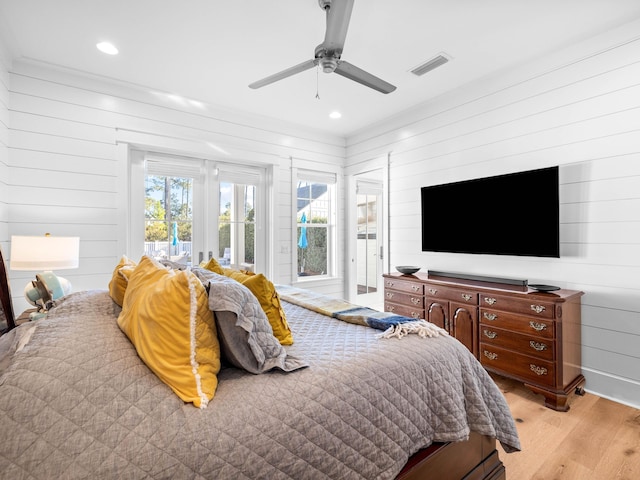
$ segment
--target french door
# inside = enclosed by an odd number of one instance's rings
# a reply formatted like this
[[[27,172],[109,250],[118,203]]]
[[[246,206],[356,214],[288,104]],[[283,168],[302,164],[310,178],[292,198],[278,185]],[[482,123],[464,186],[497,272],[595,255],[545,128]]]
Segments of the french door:
[[[160,260],[164,259],[191,266],[214,257],[224,266],[264,272],[267,267],[265,217],[266,209],[265,168],[221,163],[206,160],[162,155],[146,155],[144,159],[144,174],[132,176],[132,190],[139,183],[134,179],[144,176],[144,250],[140,253],[152,256]],[[137,235],[131,241],[132,251],[140,251],[140,239]],[[131,230],[140,232],[139,227]]]
[[[383,287],[382,283],[383,263],[383,252],[382,201],[383,187],[382,182],[367,178],[356,178],[356,219],[357,223],[356,234],[356,300],[358,304],[367,306],[376,307],[383,303]]]

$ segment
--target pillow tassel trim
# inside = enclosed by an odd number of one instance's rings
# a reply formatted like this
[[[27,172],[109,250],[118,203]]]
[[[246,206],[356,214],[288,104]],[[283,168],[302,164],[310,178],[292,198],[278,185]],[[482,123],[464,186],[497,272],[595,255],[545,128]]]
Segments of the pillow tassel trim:
[[[190,298],[190,361],[196,384],[197,393],[201,401],[199,409],[205,409],[208,405],[208,398],[202,389],[201,377],[199,373],[199,364],[196,359],[196,326],[197,298],[196,289],[194,282],[198,281],[196,277],[190,276],[188,277]]]

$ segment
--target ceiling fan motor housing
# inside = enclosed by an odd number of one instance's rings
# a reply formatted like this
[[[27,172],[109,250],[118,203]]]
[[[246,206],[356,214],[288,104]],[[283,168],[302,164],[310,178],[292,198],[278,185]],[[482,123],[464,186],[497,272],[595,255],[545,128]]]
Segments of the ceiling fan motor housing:
[[[341,52],[335,51],[328,51],[324,48],[324,44],[321,44],[316,47],[315,52],[315,57],[317,62],[325,73],[330,73],[334,72],[338,65],[338,61],[340,57]]]

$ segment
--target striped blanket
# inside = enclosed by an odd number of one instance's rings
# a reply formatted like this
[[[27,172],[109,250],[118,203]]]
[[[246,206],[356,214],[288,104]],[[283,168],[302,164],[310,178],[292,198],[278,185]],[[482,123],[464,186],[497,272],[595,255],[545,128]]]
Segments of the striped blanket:
[[[312,291],[284,285],[277,285],[276,289],[281,299],[292,304],[298,305],[321,314],[350,323],[366,326],[383,331],[377,337],[384,338],[401,338],[408,334],[417,334],[422,337],[433,337],[448,334],[445,330],[433,324],[421,319],[416,319],[386,312],[382,312],[353,304],[344,300],[323,295]]]

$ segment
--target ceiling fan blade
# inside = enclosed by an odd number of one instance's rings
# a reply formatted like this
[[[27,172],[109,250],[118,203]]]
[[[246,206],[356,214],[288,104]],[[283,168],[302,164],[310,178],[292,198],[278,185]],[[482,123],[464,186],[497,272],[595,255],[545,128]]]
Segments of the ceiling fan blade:
[[[335,73],[364,85],[385,94],[393,92],[396,88],[395,86],[345,61],[339,61]]]
[[[249,87],[253,89],[257,89],[275,82],[288,77],[315,67],[317,63],[317,59],[312,59],[299,64],[277,73],[257,81],[250,84]]]
[[[336,52],[339,56],[343,49],[353,7],[354,0],[333,0],[329,8],[326,9],[326,29],[324,42],[322,44],[325,50],[331,52]]]

